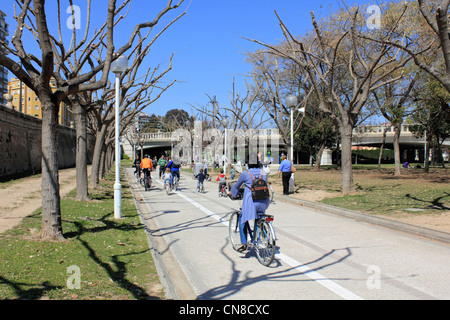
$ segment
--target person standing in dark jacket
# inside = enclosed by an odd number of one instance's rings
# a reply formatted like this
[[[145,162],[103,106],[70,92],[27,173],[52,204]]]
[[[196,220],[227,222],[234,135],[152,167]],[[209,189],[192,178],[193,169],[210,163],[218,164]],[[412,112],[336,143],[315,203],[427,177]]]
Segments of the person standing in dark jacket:
[[[135,167],[135,171],[134,174],[137,174],[139,178],[140,174],[140,165],[141,161],[138,155],[136,155],[136,160],[135,158],[133,166]]]

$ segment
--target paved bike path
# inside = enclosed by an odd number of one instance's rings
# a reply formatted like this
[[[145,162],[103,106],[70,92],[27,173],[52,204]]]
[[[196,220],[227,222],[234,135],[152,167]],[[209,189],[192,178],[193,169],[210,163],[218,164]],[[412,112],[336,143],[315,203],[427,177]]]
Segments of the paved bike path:
[[[287,203],[278,202],[270,206],[268,213],[275,216],[274,226],[278,237],[277,245],[279,249],[274,262],[269,268],[260,265],[252,251],[242,254],[235,252],[229,244],[227,221],[232,212],[239,207],[239,203],[217,196],[217,184],[206,183],[207,194],[193,193],[196,183],[193,179],[185,175],[181,181],[181,191],[167,196],[162,189],[162,183],[155,181],[153,189],[148,192],[139,192],[149,212],[145,219],[159,226],[158,236],[164,239],[197,297],[201,299],[397,299],[420,299],[449,298],[448,287],[449,272],[447,267],[450,263],[449,246],[435,243],[354,220],[326,214]]]

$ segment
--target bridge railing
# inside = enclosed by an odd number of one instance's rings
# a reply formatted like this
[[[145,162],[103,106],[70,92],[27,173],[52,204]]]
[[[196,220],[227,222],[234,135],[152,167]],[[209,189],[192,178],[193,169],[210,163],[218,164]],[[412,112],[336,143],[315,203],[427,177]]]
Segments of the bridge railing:
[[[144,141],[159,140],[171,140],[172,138],[172,133],[168,132],[164,132],[160,133],[143,133],[142,136],[141,136]]]
[[[394,133],[394,128],[391,126],[377,125],[379,126],[373,125],[369,125],[365,126],[359,126],[353,129],[353,134],[373,134],[377,135],[382,134],[386,127],[387,129],[387,134]],[[410,127],[414,126],[410,124],[404,124],[401,126],[401,130],[402,134],[407,133],[411,133]]]
[[[153,141],[172,140],[172,133],[170,132],[161,132],[159,133],[145,133],[141,134],[141,139],[145,141]],[[272,137],[276,137],[280,138],[281,136],[278,129],[260,129],[258,130],[254,130],[256,135],[262,137],[269,139]]]

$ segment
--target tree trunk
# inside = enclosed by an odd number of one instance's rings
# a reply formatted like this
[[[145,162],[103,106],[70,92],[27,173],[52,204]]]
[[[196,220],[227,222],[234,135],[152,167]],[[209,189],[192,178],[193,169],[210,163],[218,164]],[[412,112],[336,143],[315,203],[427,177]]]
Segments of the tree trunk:
[[[341,139],[342,150],[341,153],[342,177],[342,194],[350,194],[355,192],[354,185],[352,166],[352,125],[346,125],[339,128]]]
[[[395,167],[394,176],[401,176],[400,149],[399,141],[401,130],[401,123],[398,123],[394,125],[394,135],[393,139],[394,151],[394,157]]]
[[[107,124],[103,124],[101,130],[97,134],[95,143],[92,163],[91,172],[91,179],[92,187],[96,188],[98,185],[101,174],[100,170],[102,158],[102,154],[104,146],[105,138],[107,131]]]
[[[88,184],[87,165],[87,141],[86,118],[86,110],[76,101],[72,103],[72,107],[75,118],[76,138],[76,186],[77,190],[76,201],[84,201],[89,200]]]
[[[101,149],[100,154],[100,164],[98,174],[97,180],[98,178],[98,180],[103,179],[103,178],[105,175],[105,171],[106,153],[106,148],[104,145]]]
[[[320,170],[320,166],[323,153],[323,152],[325,148],[325,144],[323,143],[320,148],[317,156],[315,165],[314,166],[314,171],[316,171],[316,172]]]
[[[426,145],[424,159],[424,172],[427,173],[429,172],[430,161],[429,160],[430,149],[431,141],[431,134],[427,134],[426,139]]]
[[[109,142],[106,146],[106,166],[105,165],[106,172],[109,172],[115,160],[115,148],[112,147],[110,143]],[[119,160],[120,162],[120,159]]]
[[[384,128],[383,130],[383,134],[382,143],[380,149],[378,163],[378,170],[381,170],[381,165],[383,153],[385,142],[386,140],[387,128]]]
[[[41,238],[45,240],[64,240],[62,228],[60,205],[59,180],[58,171],[58,150],[57,137],[58,115],[58,105],[52,101],[50,97],[43,97],[39,95],[42,105],[42,194],[42,219]]]

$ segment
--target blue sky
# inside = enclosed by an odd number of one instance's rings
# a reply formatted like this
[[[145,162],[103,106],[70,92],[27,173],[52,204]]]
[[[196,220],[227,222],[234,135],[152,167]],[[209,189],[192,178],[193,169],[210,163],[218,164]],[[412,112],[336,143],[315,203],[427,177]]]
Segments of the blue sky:
[[[161,64],[161,68],[165,67],[171,54],[174,54],[172,71],[163,80],[169,82],[175,79],[179,82],[172,87],[155,103],[144,111],[150,114],[164,115],[168,110],[176,108],[185,110],[191,113],[191,105],[199,106],[207,104],[209,100],[207,95],[216,96],[219,104],[225,106],[229,104],[229,96],[232,89],[232,81],[235,76],[237,91],[245,92],[245,76],[250,70],[251,66],[245,62],[245,52],[257,50],[259,45],[241,38],[257,39],[263,42],[275,43],[283,38],[274,11],[275,9],[293,34],[300,35],[311,29],[310,11],[314,11],[317,17],[326,16],[333,10],[343,6],[343,2],[339,0],[197,0],[186,1],[181,7],[171,13],[160,22],[165,24],[186,9],[188,5],[187,14],[169,28],[155,44],[150,54],[145,61],[146,66],[155,66]],[[128,39],[129,32],[136,23],[152,20],[155,14],[166,5],[167,0],[133,0],[129,13],[116,32],[117,46],[122,39]],[[7,14],[7,21],[10,25],[10,39],[15,29],[15,23],[12,17],[13,13],[12,0],[8,0],[7,6],[2,0],[0,9]],[[347,5],[356,4],[378,4],[378,0],[346,0]],[[93,15],[93,22],[101,23],[105,20],[101,9],[97,9]],[[48,17],[56,24],[55,14],[48,13]],[[84,6],[85,1],[77,0],[74,4]],[[107,0],[101,0],[95,5],[106,4]],[[56,3],[54,0],[48,0],[46,4]],[[63,25],[68,15],[62,17]],[[79,38],[84,30],[82,25]]]

